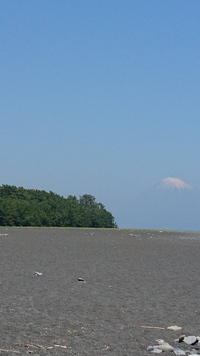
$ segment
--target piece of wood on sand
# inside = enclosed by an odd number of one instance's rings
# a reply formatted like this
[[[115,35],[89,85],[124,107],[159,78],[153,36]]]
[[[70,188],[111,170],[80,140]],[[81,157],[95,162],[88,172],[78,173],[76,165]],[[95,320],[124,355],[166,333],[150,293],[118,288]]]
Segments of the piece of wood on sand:
[[[20,352],[16,350],[10,350],[1,348],[0,351],[1,352],[14,353],[20,354]]]
[[[36,344],[21,343],[16,343],[17,346],[21,347],[25,347],[30,348],[28,347],[33,348],[37,348],[41,349],[46,350],[46,348],[44,346]]]
[[[154,326],[141,326],[141,328],[152,329],[156,329],[165,330],[165,328],[164,327]]]

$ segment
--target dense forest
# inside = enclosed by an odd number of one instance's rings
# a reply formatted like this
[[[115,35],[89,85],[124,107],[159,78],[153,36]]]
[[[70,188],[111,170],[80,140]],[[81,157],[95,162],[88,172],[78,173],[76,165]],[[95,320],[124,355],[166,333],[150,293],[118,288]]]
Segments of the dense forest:
[[[0,188],[0,226],[11,226],[64,227],[81,227],[104,228],[113,228],[117,227],[115,220],[111,213],[106,210],[103,204],[96,202],[96,199],[92,195],[86,194],[78,198],[70,195],[66,198],[52,192],[47,192],[43,190],[25,189],[22,187],[18,187],[7,185],[2,185]]]

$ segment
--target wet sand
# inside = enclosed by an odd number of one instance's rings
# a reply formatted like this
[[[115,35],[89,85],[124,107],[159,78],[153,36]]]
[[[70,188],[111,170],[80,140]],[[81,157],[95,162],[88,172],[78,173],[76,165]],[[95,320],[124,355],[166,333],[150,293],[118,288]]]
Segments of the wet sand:
[[[199,281],[200,259],[200,233],[134,230],[116,230],[32,228],[0,228],[0,336],[0,349],[19,351],[19,355],[92,355],[114,355],[118,356],[141,355],[152,355],[146,350],[149,345],[155,344],[155,339],[161,338],[175,346],[174,340],[182,333],[200,335],[199,321],[200,313],[199,302],[200,292]],[[180,325],[184,330],[177,332],[161,329],[148,329],[141,326],[153,326],[166,328],[171,325]],[[78,277],[83,277],[86,283],[77,282]],[[35,276],[34,271],[42,272],[43,276]],[[2,354],[15,355],[15,353],[2,351]],[[33,345],[28,347],[22,345]]]

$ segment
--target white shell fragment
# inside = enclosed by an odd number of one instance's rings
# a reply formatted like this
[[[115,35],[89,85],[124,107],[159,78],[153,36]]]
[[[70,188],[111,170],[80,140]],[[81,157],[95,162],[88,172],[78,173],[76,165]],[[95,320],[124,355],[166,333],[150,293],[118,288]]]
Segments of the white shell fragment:
[[[178,348],[174,348],[173,351],[176,355],[180,356],[183,355],[183,356],[186,355],[185,351],[181,350],[183,349]]]
[[[156,341],[158,344],[159,345],[154,345],[153,348],[155,350],[151,351],[153,352],[157,349],[161,350],[162,351],[173,351],[174,348],[168,343],[161,339],[157,339]]]
[[[167,327],[168,330],[177,331],[181,330],[183,328],[176,325],[172,325],[172,326]]]
[[[173,351],[173,347],[168,343],[164,342],[165,343],[153,346],[154,348],[155,350],[155,348],[159,349],[163,351]]]
[[[158,354],[156,353],[162,353],[162,350],[157,348],[153,348],[153,350],[149,352],[154,353]]]
[[[147,351],[150,351],[152,353],[161,353],[162,351],[162,350],[157,348],[153,346],[148,346]]]
[[[189,345],[191,345],[197,342],[197,337],[193,335],[191,336],[186,336],[183,338],[183,342],[184,342]]]
[[[43,274],[40,272],[35,271],[34,274],[34,275],[38,276],[42,276]]]

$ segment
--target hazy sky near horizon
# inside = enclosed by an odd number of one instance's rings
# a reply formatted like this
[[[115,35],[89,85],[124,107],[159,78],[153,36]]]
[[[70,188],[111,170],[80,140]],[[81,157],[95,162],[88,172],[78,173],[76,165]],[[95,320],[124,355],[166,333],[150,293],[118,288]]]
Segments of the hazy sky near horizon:
[[[191,229],[200,230],[200,208],[199,189],[200,167],[199,163],[200,151],[200,0],[173,0],[134,0],[75,0],[36,0],[32,1],[2,0],[0,4],[0,37],[1,41],[0,62],[1,85],[0,89],[1,103],[0,107],[1,123],[0,137],[1,141],[1,183],[54,192],[63,196],[91,194],[113,214],[119,227]],[[190,192],[160,194],[151,189],[167,177],[177,177],[196,189]]]

